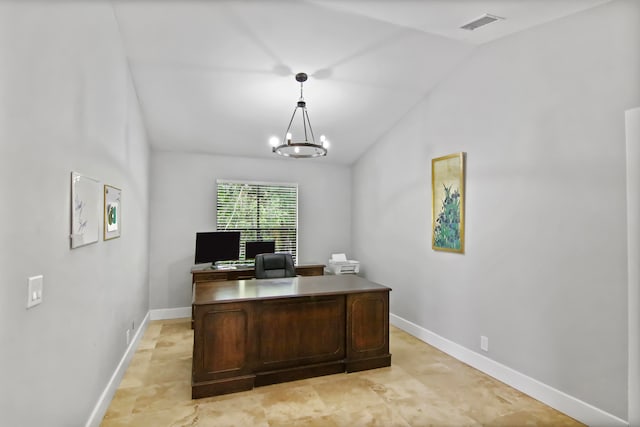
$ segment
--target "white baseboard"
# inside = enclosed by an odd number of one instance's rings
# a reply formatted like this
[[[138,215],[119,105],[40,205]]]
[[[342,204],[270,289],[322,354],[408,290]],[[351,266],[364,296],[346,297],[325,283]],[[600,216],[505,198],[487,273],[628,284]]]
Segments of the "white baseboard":
[[[140,340],[144,334],[149,322],[150,316],[149,311],[142,321],[129,345],[97,402],[88,420],[84,427],[99,427],[115,393],[138,346]]]
[[[191,317],[191,307],[179,307],[181,308],[162,309],[150,310],[146,315],[115,370],[94,408],[85,426],[86,427],[99,427],[105,414],[120,383],[144,333],[150,320],[163,320],[179,318]]]
[[[556,409],[591,427],[629,427],[628,422],[608,413],[580,400],[466,348],[396,315],[390,313],[390,323],[395,326],[457,359]],[[84,427],[98,427],[102,420],[150,320],[161,320],[191,317],[191,306],[178,308],[150,310],[145,317],[98,401]]]
[[[510,368],[438,335],[396,315],[390,313],[390,323],[395,326],[457,359],[487,374],[569,416],[592,427],[629,427],[628,422],[595,407],[591,405]]]
[[[192,307],[177,307],[179,308],[157,309],[150,310],[150,320],[164,320],[182,318],[190,318],[192,314]]]

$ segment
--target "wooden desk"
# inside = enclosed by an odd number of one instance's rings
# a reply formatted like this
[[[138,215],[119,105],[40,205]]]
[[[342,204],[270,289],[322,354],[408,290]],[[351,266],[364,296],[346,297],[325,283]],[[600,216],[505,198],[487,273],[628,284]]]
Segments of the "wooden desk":
[[[192,269],[192,294],[195,295],[195,289],[196,283],[204,282],[217,281],[238,280],[255,278],[255,271],[254,267],[243,267],[245,268],[225,269],[218,270],[210,268],[202,269]],[[324,275],[325,264],[305,264],[295,266],[297,275],[302,276],[311,276]],[[192,330],[194,321],[193,306],[192,307]]]
[[[390,366],[389,337],[389,288],[353,275],[313,276],[278,279],[262,279],[197,283],[194,294],[194,338],[192,372],[192,399],[247,390],[257,386],[343,372],[350,372]]]
[[[209,268],[205,269],[192,269],[192,283],[207,281],[214,281],[235,280],[255,278],[255,271],[253,267],[243,267],[245,268],[227,269],[218,270]],[[301,276],[308,276],[323,275],[325,264],[305,264],[296,266],[296,273]]]

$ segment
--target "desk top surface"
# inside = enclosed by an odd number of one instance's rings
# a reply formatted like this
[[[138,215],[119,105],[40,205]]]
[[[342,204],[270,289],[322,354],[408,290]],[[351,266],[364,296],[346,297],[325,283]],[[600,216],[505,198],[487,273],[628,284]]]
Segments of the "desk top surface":
[[[377,291],[382,292],[390,291],[390,288],[370,281],[361,277],[353,275],[325,275],[323,276],[311,276],[271,279],[258,279],[206,282],[200,282],[195,286],[193,304],[202,305],[223,302],[234,302],[252,300],[310,296],[330,295]]]

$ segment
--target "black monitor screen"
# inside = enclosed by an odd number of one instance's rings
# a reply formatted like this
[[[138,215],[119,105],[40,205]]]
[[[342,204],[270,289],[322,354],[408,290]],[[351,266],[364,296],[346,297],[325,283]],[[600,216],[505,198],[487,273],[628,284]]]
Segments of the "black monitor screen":
[[[214,263],[218,261],[238,260],[240,251],[240,232],[198,232],[196,235],[195,260],[195,264],[208,263]]]
[[[268,253],[275,253],[275,241],[247,241],[245,244],[245,259],[254,259],[257,254]]]

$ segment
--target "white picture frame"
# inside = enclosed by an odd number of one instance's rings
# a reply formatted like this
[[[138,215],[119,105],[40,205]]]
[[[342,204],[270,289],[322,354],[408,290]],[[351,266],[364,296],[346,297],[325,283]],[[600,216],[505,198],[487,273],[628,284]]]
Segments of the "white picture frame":
[[[99,181],[95,179],[76,172],[71,172],[71,229],[70,240],[72,249],[88,245],[97,242],[99,238],[99,224],[100,218],[99,214],[100,194]]]

